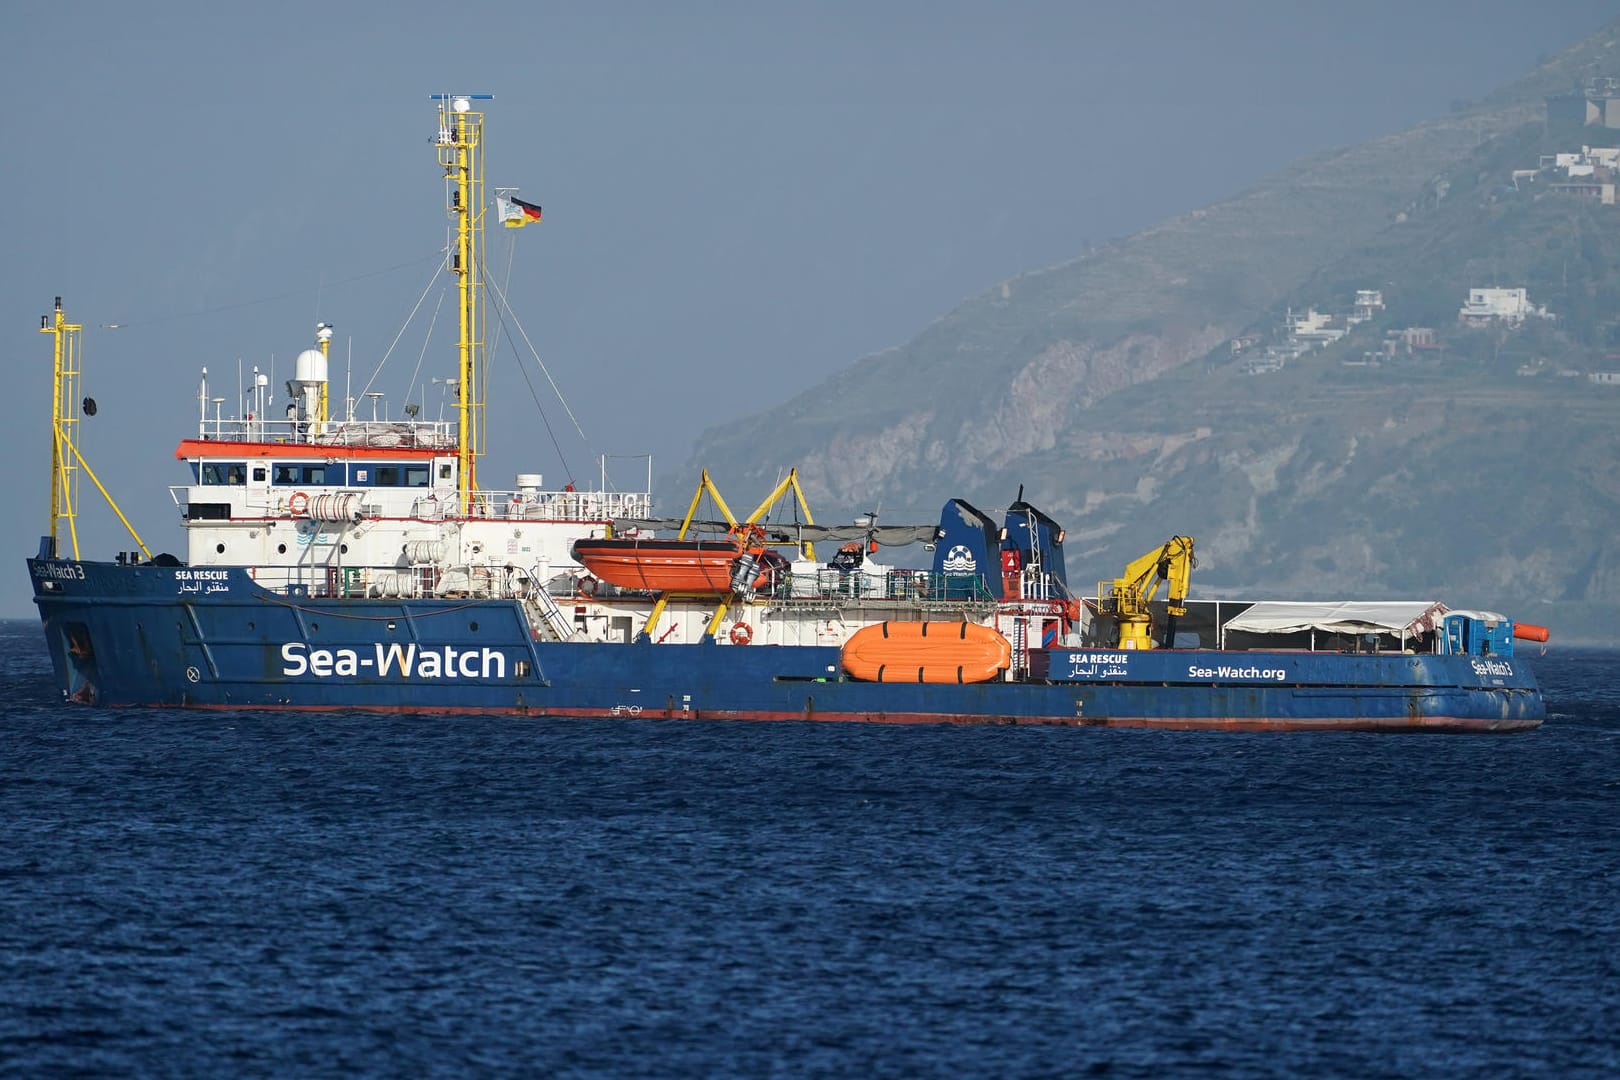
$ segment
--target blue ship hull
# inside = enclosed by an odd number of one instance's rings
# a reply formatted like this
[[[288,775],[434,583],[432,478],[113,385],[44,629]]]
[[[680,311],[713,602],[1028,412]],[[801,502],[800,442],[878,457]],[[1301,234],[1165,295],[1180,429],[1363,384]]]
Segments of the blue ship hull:
[[[260,588],[245,570],[126,565],[58,559],[32,559],[29,567],[58,683],[66,698],[94,705],[581,717],[1084,725],[1239,730],[1513,731],[1537,727],[1546,711],[1532,673],[1520,658],[1447,655],[1063,649],[1031,650],[1028,674],[1017,681],[956,685],[859,682],[842,677],[838,647],[583,643],[535,640],[520,603],[513,600],[295,598]]]

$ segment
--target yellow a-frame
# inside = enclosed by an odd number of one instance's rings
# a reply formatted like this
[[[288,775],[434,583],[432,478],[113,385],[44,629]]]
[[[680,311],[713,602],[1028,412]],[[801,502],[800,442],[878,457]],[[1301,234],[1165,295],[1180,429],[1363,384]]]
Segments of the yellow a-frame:
[[[742,522],[736,519],[705,469],[701,472],[700,482],[677,534],[677,539],[686,539],[704,495],[708,493],[724,517],[733,534],[746,535],[759,530],[759,523],[776,503],[790,491],[794,493],[799,507],[803,510],[806,524],[814,524],[806,498],[798,482],[796,468],[791,470]],[[640,634],[649,638],[671,599],[682,594],[660,593]],[[703,636],[712,638],[721,624],[730,606],[730,596],[720,595],[715,611],[706,626]],[[803,557],[815,560],[814,543],[806,540],[800,547]]]
[[[55,297],[54,315],[41,316],[40,332],[53,335],[52,451],[49,538],[49,556],[55,558],[63,556],[58,543],[61,524],[66,522],[74,560],[80,559],[77,525],[77,470],[82,469],[95,485],[148,560],[151,554],[144,542],[103,485],[76,445],[76,435],[81,419],[80,387],[82,352],[82,325],[68,322],[63,310],[61,297]]]

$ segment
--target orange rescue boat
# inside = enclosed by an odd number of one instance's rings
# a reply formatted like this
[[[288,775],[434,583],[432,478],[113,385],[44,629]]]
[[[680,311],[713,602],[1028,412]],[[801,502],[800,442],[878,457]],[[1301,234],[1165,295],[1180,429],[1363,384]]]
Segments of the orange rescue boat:
[[[572,547],[574,558],[597,578],[622,588],[658,592],[706,594],[731,592],[737,565],[746,553],[758,558],[760,572],[753,583],[755,588],[765,585],[771,573],[786,561],[774,552],[758,548],[747,548],[739,537],[732,536],[719,539],[685,540],[666,538],[598,538],[577,540]]]
[[[975,683],[994,680],[1011,665],[1011,647],[1006,638],[993,628],[966,622],[907,622],[889,621],[864,628],[852,635],[842,648],[843,670],[854,679],[876,682]]]

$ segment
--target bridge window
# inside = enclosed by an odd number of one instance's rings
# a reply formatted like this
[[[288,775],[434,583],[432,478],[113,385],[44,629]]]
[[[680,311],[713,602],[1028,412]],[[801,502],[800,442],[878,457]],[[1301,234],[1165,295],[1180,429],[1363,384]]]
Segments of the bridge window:
[[[431,486],[433,465],[429,463],[356,463],[347,470],[347,483],[354,486],[426,488]],[[341,463],[326,464],[321,463],[283,462],[274,464],[271,475],[273,484],[298,487],[303,486],[340,485],[345,483],[345,465]]]
[[[334,465],[330,467],[323,463],[276,463],[273,468],[273,483],[279,485],[301,486],[306,485],[324,485],[330,483],[341,483],[342,465]],[[333,475],[331,481],[327,479],[329,470]]]
[[[246,485],[246,464],[242,462],[203,462],[200,468],[200,480],[203,485]]]
[[[430,485],[431,465],[424,463],[420,464],[408,463],[376,464],[365,470],[356,470],[355,483],[368,483],[372,486],[383,487],[426,487]]]

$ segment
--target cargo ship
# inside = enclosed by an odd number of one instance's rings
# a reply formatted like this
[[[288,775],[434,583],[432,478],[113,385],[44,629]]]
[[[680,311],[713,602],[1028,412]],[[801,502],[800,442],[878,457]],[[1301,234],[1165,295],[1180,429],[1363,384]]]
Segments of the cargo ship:
[[[683,518],[654,517],[650,491],[601,482],[594,490],[547,486],[540,472],[514,473],[511,487],[488,487],[480,473],[484,415],[482,335],[490,319],[482,264],[487,218],[520,225],[539,217],[539,207],[501,196],[485,206],[483,95],[436,95],[435,146],[453,238],[444,262],[460,304],[452,417],[357,417],[354,400],[336,400],[328,366],[332,328],[319,324],[280,400],[257,370],[238,415],[225,416],[202,369],[196,427],[174,449],[185,481],[170,488],[186,538],[183,557],[152,552],[102,485],[78,443],[94,399],[82,396],[80,332],[58,301],[39,328],[53,339],[51,518],[29,569],[57,684],[65,701],[89,706],[389,712],[440,715],[1081,725],[1230,730],[1520,731],[1540,725],[1546,707],[1515,640],[1546,641],[1546,631],[1488,611],[1453,611],[1435,600],[1317,603],[1191,599],[1194,539],[1174,536],[1095,586],[1070,586],[1061,524],[1019,495],[993,514],[957,497],[945,500],[938,520],[912,526],[816,523],[793,470],[744,517],[736,517],[706,472]],[[77,504],[83,480],[93,483],[128,529],[135,547],[101,560],[80,557]]]

